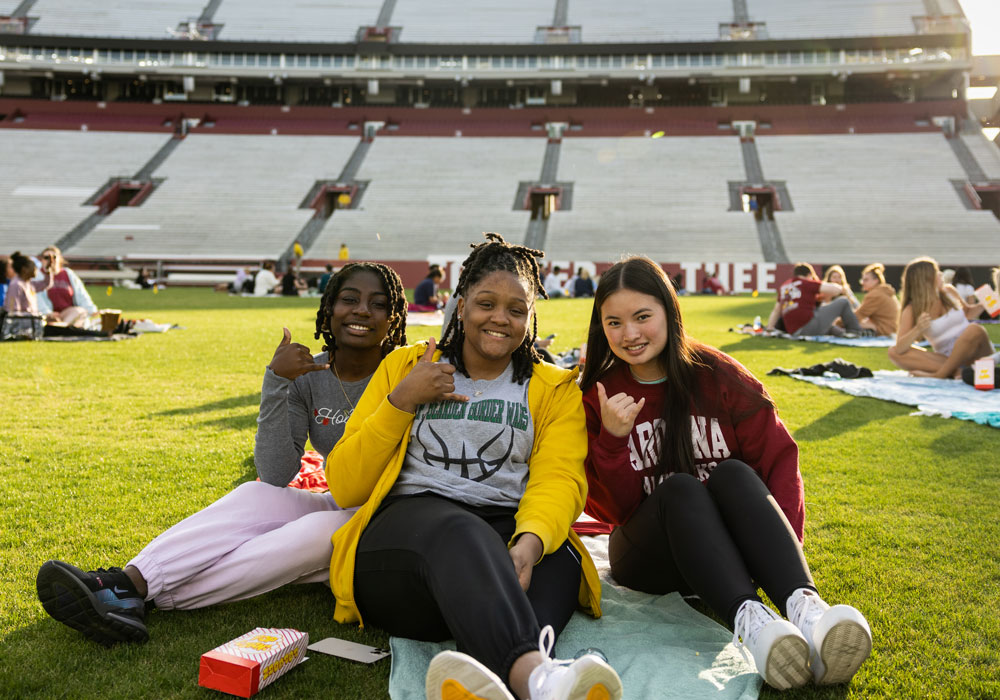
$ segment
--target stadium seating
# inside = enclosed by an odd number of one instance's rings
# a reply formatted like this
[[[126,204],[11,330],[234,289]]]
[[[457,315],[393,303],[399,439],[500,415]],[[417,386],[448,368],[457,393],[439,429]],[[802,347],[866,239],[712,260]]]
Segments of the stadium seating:
[[[791,258],[861,265],[875,260],[899,264],[919,255],[930,255],[938,259],[969,262],[980,260],[984,252],[996,250],[1000,225],[991,212],[967,210],[949,181],[967,177],[942,134],[888,134],[880,135],[831,135],[763,137],[756,139],[763,171],[769,179],[785,180],[795,210],[775,213],[787,253]]]
[[[39,0],[30,9],[30,16],[38,17],[38,21],[32,28],[32,33],[71,36],[88,36],[170,38],[168,29],[175,30],[180,22],[198,18],[205,4],[204,0],[182,0],[167,3],[157,0],[105,0],[99,3],[74,0]]]
[[[306,0],[289,0],[279,3],[268,0],[225,0],[214,15],[213,22],[224,25],[219,35],[220,39],[233,40],[291,41],[302,42],[349,42],[355,39],[359,27],[375,24],[383,0],[353,0],[348,3],[325,3]]]
[[[545,150],[545,139],[500,138],[421,138],[390,137],[376,139],[356,178],[371,181],[358,210],[337,211],[330,219],[308,256],[318,258],[336,258],[340,243],[348,240],[353,257],[393,260],[423,258],[430,254],[466,254],[470,242],[476,240],[482,231],[498,231],[512,240],[523,240],[529,217],[529,211],[513,211],[513,205],[519,182],[537,180]]]
[[[1000,148],[986,139],[981,133],[960,136],[976,159],[980,167],[988,178],[1000,180]]]
[[[419,3],[409,2],[398,2],[392,16],[391,25],[402,27],[400,41],[414,43],[531,43],[537,27],[551,24],[553,16],[553,3],[544,3],[531,0],[508,0],[504,3],[490,0],[467,0],[459,6],[449,0],[423,0]]]
[[[569,4],[569,25],[580,25],[582,40],[588,43],[619,42],[714,41],[719,39],[719,24],[733,22],[733,6],[731,0],[700,0],[696,2],[687,2],[683,0],[640,0],[628,3],[608,3],[601,0],[573,0]]]
[[[358,139],[342,137],[198,135],[189,135],[153,176],[167,178],[141,207],[119,207],[96,229],[70,251],[76,255],[93,256],[113,254],[207,259],[232,257],[275,258],[285,251],[314,212],[298,207],[317,179],[335,179],[349,158]]]
[[[721,259],[754,262],[763,260],[753,218],[744,212],[729,212],[728,182],[745,180],[738,138],[731,137],[589,139],[568,137],[562,144],[558,180],[573,182],[572,210],[555,212],[549,220],[546,252],[554,259],[613,260],[627,248],[650,255],[655,259],[676,261]]]
[[[0,130],[0,182],[0,238],[5,254],[18,249],[35,254],[45,245],[54,243],[97,209],[83,204],[112,177],[131,177],[156,152],[165,140],[164,136],[156,134],[99,132],[10,130]]]

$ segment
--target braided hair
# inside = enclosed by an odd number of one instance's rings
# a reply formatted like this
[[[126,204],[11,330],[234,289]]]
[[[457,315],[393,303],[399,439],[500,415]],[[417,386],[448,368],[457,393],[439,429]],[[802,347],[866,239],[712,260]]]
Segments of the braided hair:
[[[535,298],[548,298],[543,285],[537,259],[543,257],[544,252],[523,246],[507,243],[499,233],[483,233],[487,241],[471,245],[473,251],[465,260],[455,291],[457,296],[467,297],[468,290],[492,272],[503,271],[512,273],[527,286]],[[537,315],[532,313],[532,330],[515,350],[512,356],[514,381],[521,385],[532,376],[533,365],[542,360],[534,345],[537,335]],[[456,369],[468,377],[468,372],[465,368],[462,353],[465,336],[463,324],[459,314],[454,313],[444,331],[438,347]]]
[[[316,330],[314,336],[317,340],[322,336],[325,343],[323,350],[329,352],[332,358],[336,351],[336,342],[330,330],[330,322],[339,292],[348,278],[357,272],[368,271],[379,277],[388,299],[388,328],[386,336],[381,345],[381,349],[383,357],[396,348],[406,344],[405,328],[406,324],[407,304],[403,287],[399,276],[393,269],[383,264],[372,262],[357,262],[348,264],[331,277],[324,291],[316,318]]]

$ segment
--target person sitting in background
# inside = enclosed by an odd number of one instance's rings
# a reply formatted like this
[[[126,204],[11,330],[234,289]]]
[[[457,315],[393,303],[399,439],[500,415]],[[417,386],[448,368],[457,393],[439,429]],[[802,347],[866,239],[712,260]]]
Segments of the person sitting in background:
[[[727,291],[718,277],[718,270],[714,270],[710,272],[706,272],[704,279],[703,279],[701,292],[704,294],[713,295],[724,295]]]
[[[264,296],[279,291],[278,281],[274,273],[274,263],[271,261],[265,261],[262,265],[262,269],[255,275],[253,292],[254,296]]]
[[[308,289],[308,285],[298,276],[294,268],[290,268],[281,279],[281,296],[299,296]]]
[[[317,289],[320,294],[324,293],[327,285],[333,275],[333,265],[328,263],[325,267],[326,272],[319,278]]]
[[[1,308],[5,300],[10,280],[15,276],[9,256],[0,256],[0,306]]]
[[[438,285],[444,280],[444,274],[439,265],[433,264],[429,268],[427,277],[418,284],[414,291],[414,302],[410,306],[408,310],[422,312],[435,311],[445,306],[448,300],[448,293],[438,291]]]
[[[839,335],[845,330],[859,335],[863,330],[846,297],[841,296],[842,288],[838,285],[820,281],[811,264],[799,262],[795,265],[792,277],[779,286],[778,297],[768,321],[767,330],[775,330],[780,319],[784,331],[796,336],[832,334]],[[817,309],[817,300],[820,293],[830,296],[833,300]],[[844,330],[834,324],[839,318]]]
[[[955,288],[961,298],[968,304],[977,304],[978,300],[975,295],[975,286],[971,270],[968,266],[956,267],[951,283]]]
[[[15,275],[10,281],[5,297],[3,307],[7,312],[39,314],[39,308],[37,298],[38,292],[44,291],[52,286],[54,277],[50,268],[51,262],[45,262],[43,268],[43,278],[39,280],[34,280],[37,268],[33,260],[19,252],[12,253],[10,262]],[[58,320],[58,316],[53,312],[48,315],[48,320]]]
[[[52,271],[53,281],[51,287],[38,295],[38,308],[42,314],[53,314],[52,319],[71,326],[83,326],[91,315],[98,313],[98,309],[88,293],[79,277],[70,269],[64,266],[64,260],[58,247],[50,245],[43,250],[41,257],[43,268]]]
[[[565,278],[559,265],[555,265],[549,274],[545,277],[544,284],[544,289],[549,299],[566,297],[564,288]]]
[[[348,247],[346,243],[341,243],[338,253],[338,260],[343,261],[347,261],[350,259],[350,255]]]
[[[669,279],[674,289],[678,296],[684,296],[688,293],[685,287],[683,271]]]
[[[156,285],[149,277],[149,270],[143,266],[139,271],[135,280],[140,289],[149,289]]]
[[[894,336],[898,327],[900,305],[895,293],[895,289],[884,280],[884,266],[880,263],[872,263],[863,269],[860,283],[865,295],[864,299],[855,311],[857,317],[862,328],[871,329],[881,336]]]
[[[572,287],[572,294],[574,298],[589,297],[593,297],[595,289],[593,280],[586,268],[580,267]]]
[[[916,376],[951,378],[958,376],[963,366],[969,365],[977,359],[991,355],[995,351],[984,326],[970,323],[983,309],[981,304],[967,305],[953,286],[946,284],[935,260],[926,256],[910,261],[903,270],[901,310],[896,344],[888,350],[889,359],[896,365]],[[931,343],[932,351],[926,351],[911,344],[925,337]]]
[[[860,306],[860,302],[854,294],[847,280],[846,274],[840,265],[834,265],[827,268],[823,277],[823,282],[839,286],[842,290],[840,294],[832,296],[825,295],[821,292],[819,296],[822,303],[827,303],[837,296],[845,296],[849,301],[853,310],[855,310]]]

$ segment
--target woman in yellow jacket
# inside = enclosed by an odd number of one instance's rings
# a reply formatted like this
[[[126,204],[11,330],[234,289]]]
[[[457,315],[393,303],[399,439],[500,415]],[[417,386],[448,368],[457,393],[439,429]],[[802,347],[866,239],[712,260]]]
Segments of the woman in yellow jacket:
[[[587,653],[570,662],[548,658],[556,637],[579,604],[598,617],[600,586],[592,560],[570,527],[581,512],[587,491],[583,465],[587,448],[584,412],[574,373],[541,362],[533,347],[535,298],[545,296],[536,260],[542,253],[507,243],[498,234],[487,234],[487,241],[473,247],[458,282],[459,305],[437,351],[434,341],[394,351],[379,366],[328,460],[327,475],[333,497],[345,507],[361,506],[355,517],[335,534],[331,578],[338,622],[367,621],[395,635],[431,641],[455,638],[459,651],[439,653],[427,671],[427,698],[512,699],[508,688],[521,698],[621,698],[621,682],[612,668],[598,654]]]

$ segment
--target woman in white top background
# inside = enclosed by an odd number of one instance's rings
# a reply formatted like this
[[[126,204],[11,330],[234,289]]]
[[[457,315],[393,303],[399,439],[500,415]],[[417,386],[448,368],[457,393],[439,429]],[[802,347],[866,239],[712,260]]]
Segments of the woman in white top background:
[[[953,287],[945,284],[936,260],[926,257],[911,260],[903,270],[900,319],[896,344],[888,350],[890,361],[917,376],[952,378],[975,360],[993,354],[993,346],[985,329],[980,325],[970,323],[969,319],[976,318],[982,311],[982,304],[968,305]],[[931,352],[912,346],[913,342],[925,339],[931,344]]]

